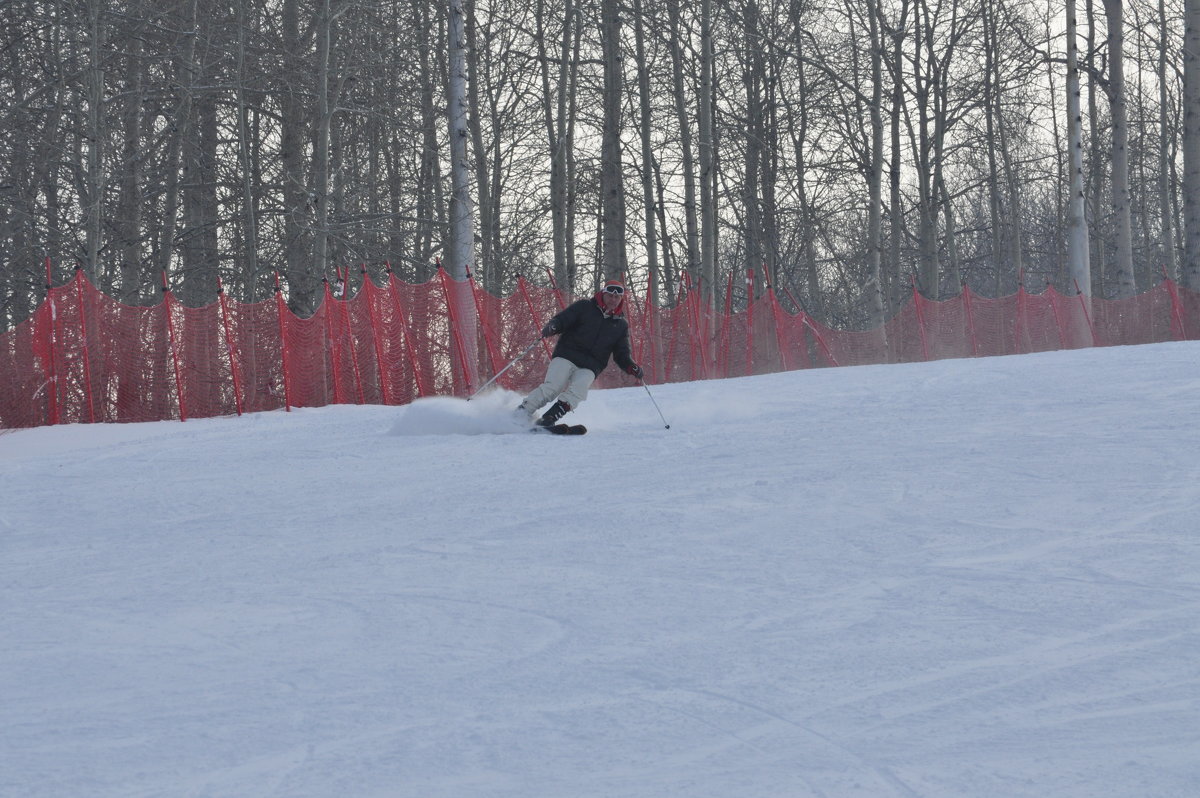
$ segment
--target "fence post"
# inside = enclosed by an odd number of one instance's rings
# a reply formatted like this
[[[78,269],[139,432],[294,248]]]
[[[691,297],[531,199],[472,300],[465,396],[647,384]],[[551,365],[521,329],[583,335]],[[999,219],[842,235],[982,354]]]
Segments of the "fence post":
[[[46,255],[45,260],[47,297],[44,313],[48,318],[46,322],[49,328],[48,356],[45,371],[49,402],[49,413],[51,425],[56,425],[60,423],[58,378],[56,360],[57,338],[56,334],[57,318],[57,309],[53,295],[52,276],[52,266],[50,257]]]
[[[823,336],[817,328],[808,314],[804,310],[802,305],[785,285],[783,287],[785,292],[800,311],[803,324],[809,328],[822,352],[831,366],[838,367],[840,365],[829,348]]]
[[[1087,303],[1076,279],[1075,286],[1080,303],[1091,334],[1093,346],[1099,346],[1100,344],[1088,307]]]
[[[231,372],[231,376],[234,388],[234,395],[236,411],[239,417],[243,413],[241,393],[242,393],[239,369],[232,337],[227,304],[227,298],[219,275],[217,279],[218,289],[218,297],[220,304],[227,352],[229,357]]]
[[[437,268],[443,291],[450,323],[450,335],[453,348],[457,351],[459,365],[465,389],[465,394],[469,396],[473,393],[466,352],[463,340],[462,329],[450,285],[452,281],[439,262]]]
[[[362,288],[368,307],[368,317],[376,360],[380,391],[383,404],[387,406],[391,404],[382,346],[375,311],[375,293],[376,287],[370,278],[364,265],[362,269],[362,275],[363,283]]]
[[[676,349],[679,337],[679,321],[682,314],[687,321],[687,314],[690,314],[690,308],[683,304],[687,300],[685,283],[681,280],[679,286],[679,290],[671,328],[671,336],[666,355],[664,379],[668,379],[672,373],[675,361]],[[686,279],[686,271],[683,275]],[[695,378],[693,374],[690,378]]]
[[[562,294],[551,270],[546,266],[546,270],[553,293],[561,311],[566,307]]]
[[[326,351],[328,353],[333,380],[334,392],[334,404],[344,404],[344,394],[341,384],[341,378],[340,347],[333,333],[331,317],[333,310],[332,294],[327,277],[323,276],[323,301],[321,309],[324,320]],[[339,267],[335,267],[339,282],[342,280]]]
[[[351,299],[347,298],[349,283],[349,267],[346,265],[343,279],[347,289],[343,296],[341,312],[342,318],[342,325],[346,342],[350,349],[352,369],[355,381],[355,386],[359,404],[365,404],[365,397],[356,343],[352,324],[350,320],[349,304]],[[355,295],[355,302],[362,295],[361,286],[359,293]]]
[[[1017,304],[1016,318],[1014,324],[1014,354],[1020,354],[1025,353],[1021,340],[1021,330],[1025,311],[1026,297],[1026,293],[1023,280],[1023,270],[1019,275],[1018,281]]]
[[[389,277],[389,293],[391,297],[394,311],[399,319],[404,336],[406,349],[409,359],[417,389],[418,398],[428,395],[429,392],[414,345],[412,333],[407,320],[403,306],[396,289],[397,280],[389,262],[386,269]]]
[[[746,371],[747,376],[753,374],[754,351],[754,304],[755,272],[752,268],[747,270],[746,282],[747,300]]]
[[[539,335],[542,326],[542,322],[537,316],[528,291],[528,285],[523,276],[518,274],[518,287],[524,299],[530,314],[533,330]],[[551,354],[552,350],[548,343],[542,338],[543,348],[548,357]]]
[[[171,306],[172,294],[168,287],[165,269],[161,274],[163,301],[167,324],[168,338],[168,345],[170,349],[173,364],[177,399],[181,422],[185,422],[187,416],[185,396],[183,389],[176,341],[176,337]]]
[[[785,371],[793,370],[789,362],[786,343],[783,337],[783,325],[781,321],[782,308],[770,279],[770,274],[764,263],[763,272],[766,287],[768,299],[771,306],[772,319],[775,329],[775,339],[781,365]]]
[[[658,338],[656,320],[658,309],[652,305],[651,292],[648,287],[647,295],[644,300],[643,318],[644,322],[644,331],[646,338],[646,344],[649,348],[650,356],[650,367],[651,381],[661,382],[659,364],[661,353],[661,343]]]
[[[1059,341],[1059,349],[1066,349],[1066,341],[1064,333],[1064,329],[1058,302],[1058,293],[1053,288],[1052,284],[1047,279],[1046,284],[1047,292],[1050,296],[1052,310],[1054,314]]]
[[[285,314],[289,312],[282,295],[279,273],[275,270],[275,294],[277,314],[280,337],[281,366],[283,374],[283,383],[285,403],[285,411],[290,412],[291,405],[290,396],[290,368],[288,352],[288,343],[286,328]]]
[[[973,313],[972,293],[968,284],[965,281],[962,285],[962,292],[968,327],[972,349],[972,357],[978,357],[978,342]]]
[[[1178,295],[1175,282],[1167,273],[1164,265],[1163,271],[1171,302],[1172,322],[1171,327],[1174,340],[1187,340],[1187,333],[1183,318],[1182,305]]]
[[[87,401],[89,423],[95,423],[95,414],[90,359],[90,344],[88,339],[86,314],[83,296],[83,282],[85,278],[82,266],[77,264],[75,268],[75,275],[77,302],[84,365],[85,387],[85,393]]]
[[[924,361],[928,362],[930,359],[927,337],[925,319],[922,304],[923,298],[918,289],[915,274],[912,277],[912,289],[914,305],[918,319],[918,324],[922,348],[922,352]]]
[[[726,294],[721,323],[721,332],[718,345],[720,348],[717,354],[716,366],[718,378],[730,378],[730,359],[732,343],[731,338],[732,304],[734,270],[730,269],[727,281]]]
[[[468,270],[467,276],[478,318],[483,328],[485,343],[493,375],[497,373],[503,366],[495,348],[495,343],[491,331],[491,325],[485,315],[483,307],[480,302],[476,283],[472,273]]]
[[[701,317],[701,303],[703,299],[702,290],[693,290],[690,274],[685,272],[688,294],[687,298],[689,315],[691,319],[690,329],[692,342],[691,355],[692,379],[709,379],[708,350],[708,343],[706,333],[706,328]],[[697,377],[696,368],[697,361],[699,361],[699,377]]]
[[[635,360],[642,364],[644,369],[649,372],[645,367],[645,360],[644,349],[646,342],[646,316],[638,306],[635,295],[632,289],[632,284],[627,271],[622,273],[622,281],[625,287],[625,303],[624,307],[628,308],[627,320],[631,342],[636,339],[638,344],[634,354]],[[635,330],[633,320],[634,311],[641,313],[640,324],[640,329],[636,330],[639,334],[635,336]],[[649,298],[649,289],[646,297]]]

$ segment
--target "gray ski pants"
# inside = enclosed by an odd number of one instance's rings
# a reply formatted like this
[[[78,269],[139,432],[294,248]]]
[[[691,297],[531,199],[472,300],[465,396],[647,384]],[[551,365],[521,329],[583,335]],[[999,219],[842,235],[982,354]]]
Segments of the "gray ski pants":
[[[590,369],[580,368],[564,358],[553,358],[547,370],[544,382],[524,399],[521,404],[522,409],[531,414],[554,399],[559,398],[569,404],[572,409],[577,408],[586,398],[589,388],[596,376]]]

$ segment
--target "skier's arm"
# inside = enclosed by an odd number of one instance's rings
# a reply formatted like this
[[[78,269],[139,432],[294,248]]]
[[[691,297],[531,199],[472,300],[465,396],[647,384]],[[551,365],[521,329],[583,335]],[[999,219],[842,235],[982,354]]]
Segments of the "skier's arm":
[[[541,332],[543,338],[552,336],[565,331],[575,324],[578,313],[578,303],[574,303],[563,310],[551,318],[543,328]]]
[[[631,354],[631,347],[627,329],[626,331],[617,342],[613,350],[613,357],[618,367],[624,371],[640,378],[642,369],[633,361]]]

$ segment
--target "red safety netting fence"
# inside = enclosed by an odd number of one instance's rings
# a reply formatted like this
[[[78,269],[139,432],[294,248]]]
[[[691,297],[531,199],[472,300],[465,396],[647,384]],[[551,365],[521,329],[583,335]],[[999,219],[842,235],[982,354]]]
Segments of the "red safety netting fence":
[[[182,306],[167,289],[162,302],[152,307],[127,307],[99,291],[78,270],[72,282],[53,288],[29,320],[0,335],[0,429],[78,422],[126,422],[192,418],[339,403],[403,404],[427,395],[470,395],[534,343],[545,320],[569,301],[561,292],[520,281],[513,295],[497,298],[469,282],[453,281],[443,272],[426,284],[407,284],[390,273],[383,287],[366,278],[356,296],[336,300],[327,289],[324,302],[309,319],[290,312],[279,290],[271,301],[246,304],[225,297],[200,309]],[[759,374],[795,369],[1024,353],[1099,345],[1134,344],[1200,338],[1200,296],[1168,280],[1139,296],[1118,301],[1066,296],[1052,289],[986,300],[965,288],[959,297],[935,303],[918,295],[881,328],[859,332],[832,330],[803,313],[789,314],[769,287],[745,309],[714,308],[685,286],[674,306],[660,309],[630,292],[627,301],[635,359],[645,367],[648,382],[670,382]],[[543,342],[499,377],[497,384],[515,391],[531,390],[542,378],[552,344]],[[611,368],[597,381],[597,388],[631,384],[631,379]]]

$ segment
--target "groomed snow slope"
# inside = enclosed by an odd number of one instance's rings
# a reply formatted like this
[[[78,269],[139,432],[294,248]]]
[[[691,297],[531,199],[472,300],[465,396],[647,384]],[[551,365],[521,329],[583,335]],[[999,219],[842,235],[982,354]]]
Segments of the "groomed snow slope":
[[[402,408],[344,406],[195,421],[29,429],[0,436],[0,796],[50,797],[757,798],[1022,798],[1196,798],[1200,782],[1200,343],[1180,343],[1015,357],[813,371],[652,388],[672,427],[667,431],[642,387],[597,392],[569,419],[589,425],[590,435],[568,439],[515,431],[504,418],[517,397],[499,392],[473,402],[433,398]]]

